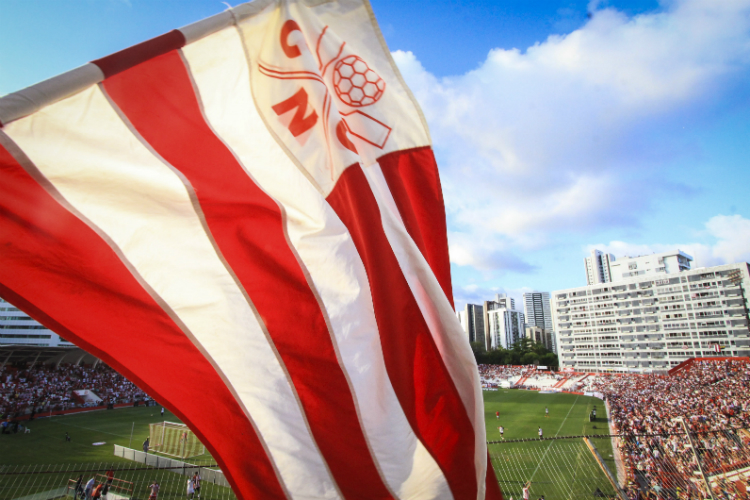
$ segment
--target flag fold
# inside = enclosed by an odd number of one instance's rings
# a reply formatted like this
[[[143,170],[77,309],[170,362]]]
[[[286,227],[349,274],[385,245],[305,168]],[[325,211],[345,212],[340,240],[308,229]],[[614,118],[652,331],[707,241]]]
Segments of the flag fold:
[[[487,454],[481,391],[474,358],[453,311],[444,204],[426,122],[386,48],[369,5],[361,0],[258,0],[91,63],[79,69],[0,100],[0,294],[46,326],[105,361],[164,403],[189,425],[218,460],[239,498],[399,498],[501,498]]]

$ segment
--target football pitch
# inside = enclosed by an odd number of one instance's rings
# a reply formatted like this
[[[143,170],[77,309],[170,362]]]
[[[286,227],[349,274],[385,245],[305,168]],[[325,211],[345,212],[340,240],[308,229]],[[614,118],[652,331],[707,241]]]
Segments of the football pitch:
[[[498,391],[484,391],[486,429],[488,442],[501,441],[488,447],[495,472],[506,498],[522,498],[521,490],[524,483],[531,481],[531,498],[539,498],[544,495],[545,500],[564,499],[593,498],[597,489],[606,496],[614,496],[614,490],[583,440],[579,438],[552,440],[538,440],[538,430],[541,426],[544,438],[589,435],[609,434],[604,403],[596,398],[563,393],[545,394],[535,391],[499,389]],[[590,441],[597,449],[612,473],[616,473],[610,438],[595,438]],[[597,421],[589,422],[589,414],[595,406],[597,411]],[[504,426],[504,437],[506,442],[502,442],[498,427]],[[545,412],[545,408],[549,408],[549,417]],[[519,442],[506,441],[527,440]]]
[[[559,437],[577,435],[607,434],[606,413],[602,402],[594,398],[569,394],[541,394],[535,391],[510,390],[484,391],[486,428],[488,441],[500,440],[498,425],[505,427],[505,440],[529,439],[522,442],[491,444],[489,450],[495,470],[506,498],[520,498],[522,483],[532,480],[532,498],[539,498],[543,493],[546,499],[591,497],[596,488],[607,494],[613,493],[611,487],[581,439],[539,441],[537,432],[541,425],[545,437]],[[179,422],[178,418],[166,410],[163,418],[158,406],[95,411],[49,418],[39,418],[27,424],[32,433],[0,435],[0,472],[20,466],[79,464],[84,468],[133,467],[135,463],[113,456],[113,444],[140,450],[149,432],[149,424],[165,421]],[[594,443],[610,468],[614,472],[610,439],[595,439]],[[182,480],[176,481],[159,498],[183,498]],[[216,464],[211,456],[207,454],[184,461],[201,465]],[[135,479],[140,499],[146,492],[147,477]],[[16,499],[24,496],[1,490],[0,498]],[[588,415],[596,405],[599,420],[589,423]],[[165,483],[170,476],[182,477],[169,471],[159,475]],[[58,482],[63,482],[77,474],[60,475]],[[0,475],[0,486],[10,479]],[[65,441],[65,432],[71,436],[70,442]],[[215,498],[226,498],[225,491]],[[545,417],[545,407],[549,408],[549,417]]]

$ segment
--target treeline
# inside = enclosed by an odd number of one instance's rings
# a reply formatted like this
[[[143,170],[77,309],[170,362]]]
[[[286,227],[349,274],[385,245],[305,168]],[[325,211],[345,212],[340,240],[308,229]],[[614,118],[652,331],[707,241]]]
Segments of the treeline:
[[[547,366],[556,370],[560,364],[557,355],[542,345],[527,338],[523,338],[509,349],[501,348],[489,351],[486,350],[483,342],[475,342],[471,343],[472,350],[478,364],[515,365],[528,365],[533,364]]]

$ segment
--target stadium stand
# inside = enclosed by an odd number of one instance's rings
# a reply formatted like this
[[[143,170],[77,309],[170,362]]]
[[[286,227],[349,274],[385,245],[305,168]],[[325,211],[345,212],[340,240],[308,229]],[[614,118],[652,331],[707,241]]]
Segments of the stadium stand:
[[[132,403],[149,400],[148,396],[129,381],[106,365],[80,351],[76,352],[47,348],[29,348],[21,349],[14,347],[12,351],[8,349],[0,368],[0,413],[2,420],[22,418],[51,411],[60,411],[111,404]],[[78,363],[62,362],[69,359]],[[15,359],[10,362],[11,352]],[[0,357],[5,352],[0,349]],[[82,363],[89,360],[90,364]]]
[[[703,498],[707,496],[704,485],[709,483],[716,498],[747,498],[750,468],[750,361],[746,358],[706,358],[689,360],[667,373],[642,375],[638,374],[552,374],[536,371],[531,367],[499,367],[480,365],[480,376],[485,386],[493,387],[503,380],[512,382],[513,387],[541,390],[567,391],[597,396],[605,400],[610,418],[611,432],[620,436],[616,441],[625,478],[621,478],[628,498]],[[644,492],[655,493],[653,497],[643,496]]]

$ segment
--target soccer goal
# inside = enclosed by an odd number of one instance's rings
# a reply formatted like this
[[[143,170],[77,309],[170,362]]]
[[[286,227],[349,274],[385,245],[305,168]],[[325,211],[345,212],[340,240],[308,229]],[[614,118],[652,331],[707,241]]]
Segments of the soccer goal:
[[[156,452],[171,456],[182,458],[189,458],[205,454],[205,448],[192,431],[184,424],[165,421],[161,423],[153,423],[149,425],[150,429],[150,449]]]

